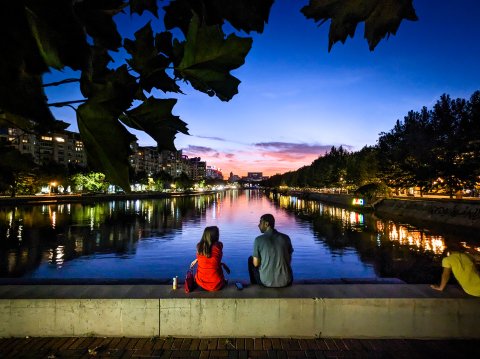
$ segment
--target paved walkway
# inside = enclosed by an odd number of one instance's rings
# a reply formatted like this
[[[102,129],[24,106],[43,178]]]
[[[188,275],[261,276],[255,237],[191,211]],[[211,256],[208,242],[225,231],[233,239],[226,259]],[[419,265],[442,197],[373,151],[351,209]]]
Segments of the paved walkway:
[[[201,359],[220,358],[236,359],[261,358],[273,358],[277,359],[288,358],[399,358],[477,358],[480,340],[415,340],[393,339],[384,340],[334,339],[289,339],[267,338],[214,338],[206,339],[184,338],[107,338],[87,337],[45,338],[37,337],[35,338],[0,338],[0,358],[46,358],[50,359],[63,358],[197,358]]]

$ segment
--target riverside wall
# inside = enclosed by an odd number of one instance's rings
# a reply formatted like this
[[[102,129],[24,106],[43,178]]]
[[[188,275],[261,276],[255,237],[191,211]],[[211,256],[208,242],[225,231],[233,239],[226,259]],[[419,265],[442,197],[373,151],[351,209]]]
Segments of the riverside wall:
[[[251,285],[238,292],[233,284],[218,292],[206,292],[196,291],[186,294],[182,289],[173,291],[169,285],[12,285],[0,286],[0,337],[51,336],[126,336],[143,337],[166,336],[203,338],[212,337],[290,337],[309,338],[321,337],[342,338],[433,338],[437,339],[456,338],[480,338],[480,299],[469,296],[456,286],[448,286],[444,292],[433,291],[428,285],[388,284],[308,285],[296,284],[291,287],[274,289]]]
[[[472,199],[425,198],[412,197],[390,198],[380,198],[371,202],[365,200],[363,207],[353,205],[352,202],[356,196],[345,194],[310,193],[300,192],[293,192],[290,194],[301,196],[307,199],[315,200],[338,205],[361,211],[372,211],[378,217],[390,219],[402,222],[407,222],[417,226],[432,225],[439,227],[462,227],[469,230],[480,229],[480,200]]]
[[[415,225],[422,223],[435,224],[444,227],[456,226],[471,229],[480,229],[480,201],[472,200],[444,200],[422,199],[384,199],[375,206],[375,213],[381,217],[393,217],[397,219],[409,222]]]

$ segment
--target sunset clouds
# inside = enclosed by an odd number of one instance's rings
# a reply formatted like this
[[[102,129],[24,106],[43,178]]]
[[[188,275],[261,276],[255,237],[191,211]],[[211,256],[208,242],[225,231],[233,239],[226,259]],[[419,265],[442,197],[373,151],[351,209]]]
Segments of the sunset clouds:
[[[207,161],[207,165],[214,164],[217,168],[221,168],[227,178],[230,172],[242,176],[249,172],[263,172],[264,175],[270,176],[276,174],[298,169],[303,166],[308,165],[318,157],[322,156],[330,150],[333,145],[325,145],[301,143],[277,142],[264,142],[248,145],[244,145],[242,149],[233,151],[222,151],[209,147],[191,145],[183,149],[183,152],[190,157],[202,157],[203,160]],[[350,146],[344,146],[348,150]]]

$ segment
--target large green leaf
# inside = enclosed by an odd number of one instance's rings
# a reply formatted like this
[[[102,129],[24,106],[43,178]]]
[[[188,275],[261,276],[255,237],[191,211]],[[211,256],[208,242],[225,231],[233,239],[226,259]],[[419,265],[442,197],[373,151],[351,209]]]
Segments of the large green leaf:
[[[128,132],[118,119],[121,114],[130,107],[138,87],[135,78],[129,74],[125,64],[116,70],[97,71],[104,75],[93,78],[86,76],[81,80],[86,82],[83,87],[89,90],[89,100],[77,108],[77,117],[78,127],[84,143],[88,161],[94,168],[103,172],[111,182],[120,186],[128,192],[128,174],[130,146],[135,137]]]
[[[128,53],[132,55],[131,59],[127,60],[133,70],[140,74],[140,84],[145,90],[149,92],[155,87],[165,92],[181,92],[179,87],[174,80],[167,75],[165,70],[173,60],[158,52],[171,53],[172,44],[167,42],[167,38],[165,35],[161,36],[157,36],[158,44],[155,42],[150,22],[136,32],[134,41],[127,39],[124,40],[124,46]]]
[[[222,0],[212,1],[217,8],[222,17],[238,30],[242,30],[248,33],[252,31],[262,33],[264,29],[264,26],[268,21],[270,10],[274,0],[232,0],[228,1]]]
[[[252,31],[263,32],[264,26],[268,21],[270,9],[275,0],[174,0],[164,7],[165,13],[164,23],[167,29],[180,28],[185,35],[188,33],[190,22],[194,14],[198,15],[206,25],[223,25],[225,19],[238,30],[242,30],[248,33]]]
[[[32,33],[31,28],[26,16],[25,1],[4,1],[0,13],[0,32],[2,36],[0,43],[1,64],[0,69],[0,111],[16,116],[34,120],[44,125],[50,125],[55,121],[47,105],[47,100],[42,87],[41,76],[48,71],[48,67],[38,48],[37,43]]]
[[[96,82],[102,83],[107,76],[113,71],[107,67],[110,62],[113,61],[111,57],[108,53],[107,49],[97,46],[93,46],[90,58],[88,63],[88,67],[81,73],[80,89],[84,97],[88,98],[93,95],[94,88],[93,84]]]
[[[105,173],[106,177],[110,182],[120,186],[126,191],[130,191],[129,182],[129,164],[128,160],[131,153],[130,144],[135,140],[135,136],[131,135],[119,121],[117,116],[112,113],[109,108],[97,103],[90,101],[79,106],[77,110],[77,118],[78,126],[85,148],[89,165],[95,169]]]
[[[82,0],[74,3],[74,9],[75,13],[85,27],[87,32],[94,40],[95,44],[112,50],[116,50],[122,46],[122,39],[113,20],[113,16],[121,12],[124,7],[129,5],[122,0]]]
[[[202,1],[194,1],[192,2],[188,0],[175,0],[170,2],[167,6],[163,7],[164,11],[165,9],[164,23],[167,30],[178,28],[182,31],[185,36],[187,35],[189,27],[190,22],[196,9],[197,13],[201,10]]]
[[[188,130],[185,123],[179,117],[172,114],[172,110],[177,101],[176,99],[157,99],[150,97],[144,103],[133,109],[125,112],[127,113],[120,118],[127,126],[144,131],[157,141],[157,145],[161,149],[175,150],[174,141],[176,135],[179,131],[188,135]]]
[[[21,68],[26,72],[37,75],[40,75],[49,70],[38,49],[35,38],[33,36],[25,12],[25,6],[24,1],[4,1],[2,4],[2,11],[0,11],[0,32],[2,36],[0,43],[0,51],[2,58],[0,69],[1,80],[6,76],[16,77]],[[0,81],[0,86],[3,85]]]
[[[80,70],[85,68],[89,54],[90,48],[86,40],[86,35],[81,24],[78,21],[73,11],[72,2],[61,0],[50,0],[47,7],[42,1],[28,0],[25,3],[25,12],[32,34],[35,39],[39,51],[46,64],[51,67],[58,69],[68,66],[75,70]]]
[[[173,36],[171,32],[161,32],[156,34],[155,39],[155,46],[158,53],[163,54],[168,57],[171,58],[173,57],[173,51],[172,38]]]
[[[89,76],[82,77],[82,88],[88,91],[89,102],[100,103],[110,108],[111,111],[118,116],[131,106],[134,97],[138,89],[138,85],[135,78],[129,74],[126,65],[123,65],[115,70],[105,70],[102,76],[98,76],[94,78],[90,78]]]
[[[211,96],[215,95],[223,101],[229,101],[238,91],[239,80],[230,74],[230,71],[237,68],[243,64],[252,44],[252,38],[242,38],[232,34],[225,39],[224,34],[219,26],[209,26],[201,25],[197,16],[194,16],[191,21],[187,39],[184,45],[183,57],[179,65],[174,69],[177,76],[190,82],[193,87],[198,90],[206,93]]]
[[[391,34],[395,35],[403,19],[414,21],[418,20],[418,18],[413,7],[413,0],[391,0],[380,2],[375,8],[375,9],[365,22],[365,37],[368,41],[370,50],[374,49],[381,39]]]
[[[301,11],[306,17],[322,24],[330,19],[331,21],[329,32],[329,51],[336,42],[340,41],[344,43],[348,36],[353,37],[358,23],[365,21],[365,32],[364,36],[367,40],[371,51],[373,51],[377,44],[386,36],[396,33],[401,22],[404,19],[415,21],[417,18],[413,5],[413,0],[310,0],[309,5],[303,7]]]
[[[33,75],[26,72],[20,72],[16,74],[12,73],[13,76],[2,76],[0,87],[0,110],[9,113],[29,119],[35,120],[40,125],[47,127],[54,124],[55,120],[47,105],[47,100],[42,87],[41,77],[38,75]]]

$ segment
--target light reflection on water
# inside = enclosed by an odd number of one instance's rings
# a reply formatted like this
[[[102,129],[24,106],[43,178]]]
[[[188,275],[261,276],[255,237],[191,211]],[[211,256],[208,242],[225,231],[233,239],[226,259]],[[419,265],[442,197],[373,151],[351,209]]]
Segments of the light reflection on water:
[[[399,224],[389,221],[383,221],[378,219],[374,219],[373,224],[379,240],[383,238],[393,243],[397,243],[410,248],[410,250],[422,252],[431,252],[437,255],[442,254],[445,249],[445,240],[443,236],[431,234],[427,231],[416,228],[412,226]],[[295,197],[279,195],[278,200],[281,207],[290,210],[292,210],[300,216],[307,217],[315,215],[320,215],[330,218],[332,221],[341,223],[344,228],[350,230],[364,232],[367,226],[365,222],[364,214],[346,209],[324,204],[320,202],[308,200],[303,200]],[[270,195],[270,199],[274,199],[274,195]]]
[[[251,255],[253,240],[259,233],[257,225],[261,213],[272,213],[277,218],[277,229],[290,235],[295,250],[292,263],[295,279],[356,278],[396,277],[414,283],[434,282],[438,279],[439,259],[445,245],[445,237],[406,225],[378,219],[372,216],[313,201],[286,196],[267,196],[258,191],[230,191],[225,193],[165,199],[134,200],[88,204],[67,204],[0,208],[0,277],[64,278],[152,278],[167,279],[176,275],[182,277],[195,254],[195,246],[206,226],[218,225],[224,246],[224,260],[232,270],[231,278],[247,279],[246,258]],[[478,247],[478,244],[465,242],[466,246]]]

